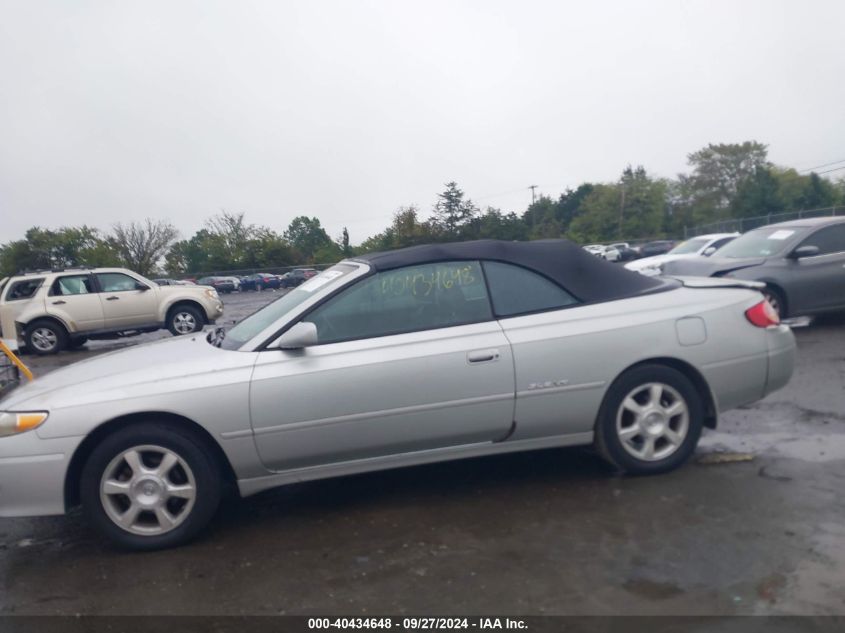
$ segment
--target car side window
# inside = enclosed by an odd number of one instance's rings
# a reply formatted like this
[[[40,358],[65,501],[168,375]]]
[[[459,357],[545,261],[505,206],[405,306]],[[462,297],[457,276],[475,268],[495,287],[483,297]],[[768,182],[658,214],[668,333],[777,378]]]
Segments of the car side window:
[[[519,266],[493,261],[484,261],[483,265],[494,311],[497,317],[506,317],[535,312],[564,308],[578,303],[577,299],[552,281],[534,272]]]
[[[822,255],[834,253],[845,252],[845,223],[823,228],[806,238],[801,244],[801,246],[817,246],[819,249],[819,255]]]
[[[5,299],[7,301],[22,300],[31,298],[42,285],[44,278],[35,278],[18,281],[11,284],[6,294]]]
[[[337,342],[446,327],[492,320],[492,314],[479,262],[460,261],[428,264],[381,272],[361,280],[307,315],[304,321],[316,324],[319,344]]]
[[[732,237],[721,238],[713,242],[710,247],[718,250],[719,248],[736,238]]]
[[[89,294],[95,292],[90,275],[72,275],[59,277],[55,280],[51,288],[50,295],[56,296],[57,295],[63,296]]]
[[[97,278],[102,292],[120,292],[137,290],[138,281],[127,275],[120,273],[98,273]]]

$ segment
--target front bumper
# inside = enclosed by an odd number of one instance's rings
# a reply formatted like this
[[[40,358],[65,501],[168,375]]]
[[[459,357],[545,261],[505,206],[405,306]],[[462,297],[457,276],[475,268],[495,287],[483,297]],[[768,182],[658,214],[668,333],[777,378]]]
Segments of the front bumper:
[[[34,430],[17,435],[0,438],[0,517],[14,517],[65,514],[64,483],[70,460],[82,437],[49,439],[41,439]]]

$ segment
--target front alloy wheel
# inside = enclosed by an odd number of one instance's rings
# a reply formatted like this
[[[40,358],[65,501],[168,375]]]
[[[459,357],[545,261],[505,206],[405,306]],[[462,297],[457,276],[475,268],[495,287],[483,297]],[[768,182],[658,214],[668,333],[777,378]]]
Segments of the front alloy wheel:
[[[150,421],[123,427],[106,436],[91,452],[82,470],[79,486],[82,507],[90,523],[104,536],[123,547],[139,550],[154,550],[179,545],[191,539],[203,529],[215,514],[221,494],[222,470],[209,446],[197,435],[181,424],[167,424]]]
[[[116,525],[133,534],[146,535],[158,535],[166,533],[179,526],[190,514],[196,498],[196,483],[193,472],[184,459],[171,450],[160,446],[145,445],[132,447],[120,453],[111,461],[102,474],[100,485],[100,500],[107,515]]]

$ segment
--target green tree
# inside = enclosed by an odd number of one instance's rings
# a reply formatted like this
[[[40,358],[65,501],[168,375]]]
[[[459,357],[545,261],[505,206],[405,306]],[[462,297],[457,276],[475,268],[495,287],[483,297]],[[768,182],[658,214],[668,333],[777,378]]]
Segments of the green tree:
[[[78,266],[96,266],[119,265],[120,261],[118,254],[109,240],[103,238],[98,230],[84,225],[80,227],[64,227],[54,230],[31,227],[25,234],[24,239],[10,242],[0,248],[0,268],[4,276],[23,270],[63,268]]]
[[[739,184],[731,204],[731,213],[735,218],[740,218],[780,213],[784,210],[783,200],[780,196],[778,179],[771,169],[765,166],[760,166],[755,169],[754,173],[743,179]]]
[[[342,231],[341,244],[342,253],[344,257],[348,257],[351,255],[350,238],[348,230],[346,226],[344,226]]]
[[[748,141],[738,144],[710,144],[706,147],[688,155],[688,162],[693,172],[688,176],[681,176],[686,179],[685,188],[691,197],[687,202],[693,209],[696,221],[709,221],[721,219],[727,216],[730,208],[741,182],[755,173],[758,168],[767,167],[767,146],[755,141]]]
[[[496,239],[514,241],[528,239],[528,228],[520,216],[513,212],[505,214],[499,209],[488,207],[484,213],[473,220],[473,231],[476,237],[483,239]]]
[[[322,227],[319,219],[315,217],[299,216],[292,220],[284,234],[285,239],[309,262],[314,262],[315,254],[322,249],[329,247],[334,243]]]
[[[401,207],[395,211],[392,220],[391,225],[382,232],[366,240],[358,250],[365,252],[387,250],[428,243],[435,241],[435,230],[430,222],[420,221],[418,208],[413,206]]]
[[[478,209],[470,199],[464,199],[464,194],[455,181],[446,183],[446,189],[438,195],[438,199],[434,206],[434,214],[432,220],[432,224],[440,238],[445,241],[458,240],[465,237],[474,217],[478,214]]]

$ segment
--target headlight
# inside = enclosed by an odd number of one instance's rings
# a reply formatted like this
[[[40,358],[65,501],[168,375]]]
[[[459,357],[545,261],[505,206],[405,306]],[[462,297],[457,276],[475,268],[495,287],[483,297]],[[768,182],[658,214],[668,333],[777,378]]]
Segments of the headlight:
[[[207,289],[203,292],[210,298],[214,299],[218,298],[218,294],[216,290],[214,289]]]
[[[0,415],[0,437],[12,435],[25,432],[39,427],[48,417],[48,412],[2,412]]]

